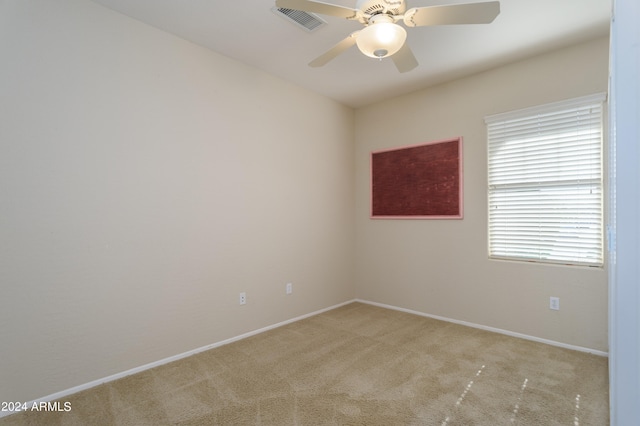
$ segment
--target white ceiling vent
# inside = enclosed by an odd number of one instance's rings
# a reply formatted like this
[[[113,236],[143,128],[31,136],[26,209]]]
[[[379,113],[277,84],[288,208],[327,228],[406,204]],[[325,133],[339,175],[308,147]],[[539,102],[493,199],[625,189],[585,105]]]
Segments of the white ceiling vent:
[[[274,7],[271,10],[277,15],[288,21],[293,23],[308,32],[312,32],[317,30],[326,24],[326,22],[317,16],[307,12],[291,9]]]

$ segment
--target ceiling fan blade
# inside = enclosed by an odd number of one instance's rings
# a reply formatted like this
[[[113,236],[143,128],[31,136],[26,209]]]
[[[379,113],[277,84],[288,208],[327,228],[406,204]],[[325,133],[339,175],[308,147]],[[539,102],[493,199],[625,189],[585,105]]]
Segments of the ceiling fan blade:
[[[360,11],[359,10],[331,4],[316,1],[304,0],[276,0],[276,7],[297,10],[349,19],[358,19]]]
[[[308,64],[309,66],[314,67],[319,67],[323,66],[330,61],[351,47],[356,43],[356,38],[360,31],[356,31],[351,34],[347,37],[338,43],[326,52],[315,59]]]
[[[431,6],[413,8],[407,11],[404,15],[404,22],[408,27],[446,25],[467,24],[484,24],[492,22],[500,12],[500,5],[499,1],[449,5]]]
[[[414,55],[408,44],[405,41],[405,43],[400,50],[391,56],[391,60],[392,59],[396,67],[400,73],[404,73],[410,71],[415,68],[418,64],[417,60]]]

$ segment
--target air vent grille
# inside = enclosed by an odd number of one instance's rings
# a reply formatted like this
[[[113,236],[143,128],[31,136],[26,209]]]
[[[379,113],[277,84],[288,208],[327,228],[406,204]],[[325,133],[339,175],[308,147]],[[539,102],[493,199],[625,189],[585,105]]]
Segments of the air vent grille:
[[[272,10],[275,14],[293,23],[307,31],[312,32],[317,30],[327,23],[315,15],[307,12],[284,8],[280,8],[274,7]]]

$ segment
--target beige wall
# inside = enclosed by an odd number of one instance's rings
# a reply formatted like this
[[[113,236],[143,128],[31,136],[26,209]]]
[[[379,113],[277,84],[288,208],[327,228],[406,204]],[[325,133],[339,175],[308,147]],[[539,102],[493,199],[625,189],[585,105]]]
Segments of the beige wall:
[[[602,351],[607,351],[607,278],[605,269],[559,266],[487,260],[486,143],[484,116],[607,90],[608,58],[608,39],[601,39],[502,67],[467,78],[362,108],[356,111],[356,293],[359,298],[444,317]],[[374,150],[457,137],[464,137],[464,220],[369,220],[369,154]],[[560,311],[549,311],[549,296],[560,296]]]
[[[28,401],[340,303],[353,298],[353,180],[353,110],[84,0],[10,0],[0,2],[0,345],[0,401]],[[239,307],[238,292],[247,291],[248,304]],[[285,283],[293,282],[293,295],[285,296]]]

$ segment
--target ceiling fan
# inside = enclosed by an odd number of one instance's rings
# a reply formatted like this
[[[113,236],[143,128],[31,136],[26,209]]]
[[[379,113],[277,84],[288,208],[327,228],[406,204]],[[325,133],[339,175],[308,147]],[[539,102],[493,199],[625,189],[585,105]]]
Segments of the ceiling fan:
[[[419,64],[406,41],[406,30],[396,22],[402,20],[406,27],[466,24],[490,24],[500,12],[500,3],[497,1],[417,7],[407,9],[405,0],[357,0],[356,8],[352,8],[309,0],[276,0],[276,7],[339,17],[360,22],[366,27],[352,33],[326,52],[309,63],[313,67],[321,67],[351,47],[356,44],[362,53],[373,58],[381,58],[391,57],[399,72],[403,73],[413,69]]]

